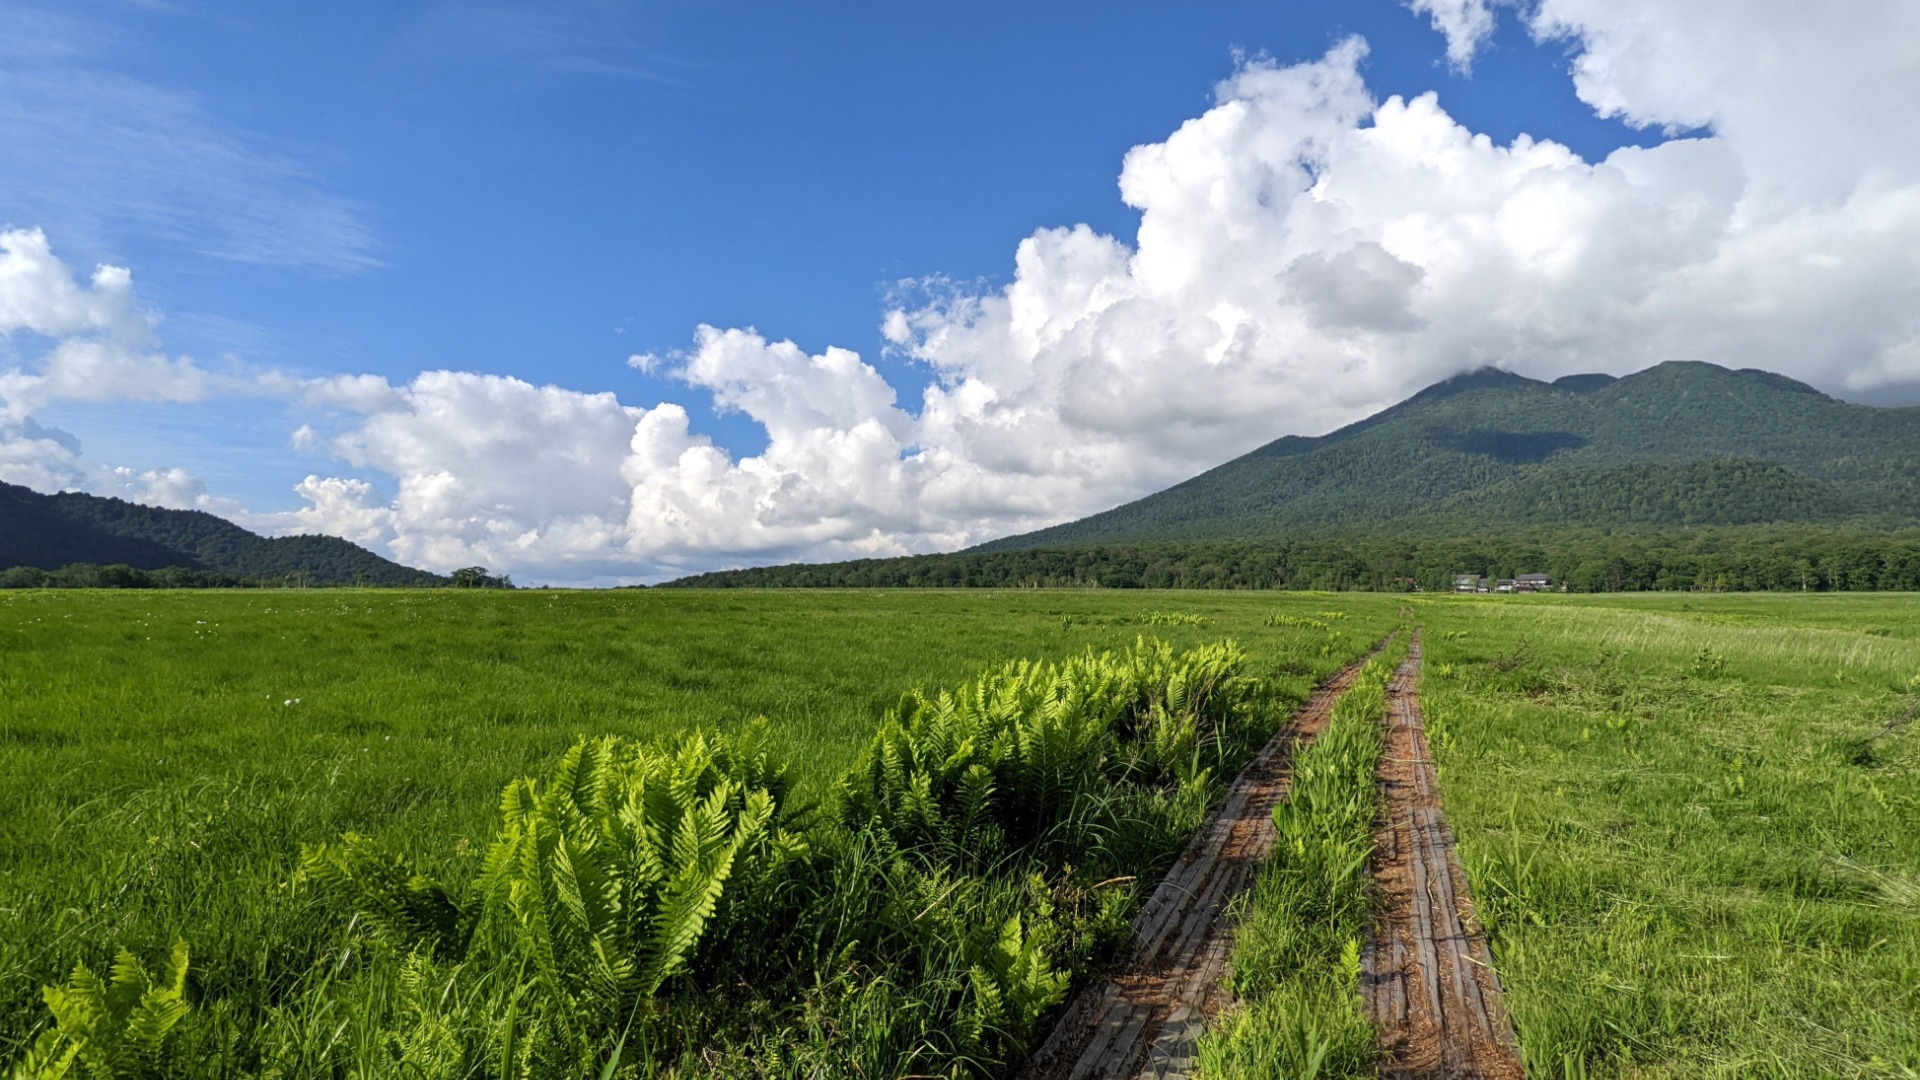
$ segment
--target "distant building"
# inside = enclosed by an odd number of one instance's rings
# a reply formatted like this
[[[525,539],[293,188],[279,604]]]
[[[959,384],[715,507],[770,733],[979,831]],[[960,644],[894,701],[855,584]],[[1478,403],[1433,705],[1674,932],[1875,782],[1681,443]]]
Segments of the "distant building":
[[[1478,575],[1467,574],[1454,576],[1454,592],[1459,593],[1531,593],[1553,591],[1564,591],[1564,586],[1555,587],[1547,574],[1523,574],[1513,578],[1494,579]]]
[[[1550,577],[1544,574],[1522,574],[1513,580],[1513,592],[1543,592],[1552,590],[1552,583]]]

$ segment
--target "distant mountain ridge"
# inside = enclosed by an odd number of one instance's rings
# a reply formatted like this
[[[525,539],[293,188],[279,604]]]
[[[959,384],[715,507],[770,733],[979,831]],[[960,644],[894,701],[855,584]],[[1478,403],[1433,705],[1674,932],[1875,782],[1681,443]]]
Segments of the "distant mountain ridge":
[[[969,550],[982,553],[1068,545],[1249,538],[1378,530],[1384,526],[1455,535],[1497,527],[1667,527],[1822,524],[1895,529],[1920,524],[1920,408],[1889,409],[1845,403],[1777,373],[1671,361],[1625,377],[1573,375],[1548,383],[1490,367],[1429,386],[1397,405],[1322,437],[1287,436],[1159,493],[1074,522],[990,542]]]
[[[218,516],[200,511],[167,509],[74,492],[49,495],[0,481],[0,569],[19,566],[52,570],[72,563],[123,564],[147,571],[170,567],[217,571],[242,577],[275,578],[300,575],[317,584],[431,585],[444,583],[444,578],[393,562],[341,538],[321,535],[264,538]]]

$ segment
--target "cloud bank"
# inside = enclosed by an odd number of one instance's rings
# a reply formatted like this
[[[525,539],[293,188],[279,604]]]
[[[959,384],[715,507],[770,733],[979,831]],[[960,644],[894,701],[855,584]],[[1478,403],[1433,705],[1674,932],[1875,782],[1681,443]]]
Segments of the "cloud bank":
[[[1131,242],[1078,227],[1040,229],[1019,244],[1008,284],[984,291],[928,280],[882,316],[891,355],[870,360],[838,347],[815,353],[745,328],[700,327],[683,353],[639,358],[765,428],[765,450],[738,457],[692,431],[686,408],[453,371],[426,372],[404,385],[344,375],[288,390],[308,421],[300,436],[361,475],[307,478],[297,488],[307,507],[268,524],[342,533],[434,569],[474,562],[556,581],[644,578],[743,562],[942,550],[1083,515],[1150,492],[1284,434],[1325,432],[1457,371],[1489,363],[1545,378],[1586,370],[1624,373],[1672,358],[1767,368],[1856,395],[1920,380],[1920,143],[1903,103],[1920,99],[1920,9],[1902,0],[1860,0],[1836,10],[1775,2],[1546,0],[1526,8],[1474,0],[1411,0],[1447,37],[1450,62],[1468,65],[1499,17],[1521,18],[1536,38],[1568,47],[1577,94],[1599,114],[1686,136],[1588,161],[1546,138],[1499,144],[1456,123],[1433,94],[1375,101],[1364,81],[1365,43],[1351,38],[1307,64],[1248,61],[1216,88],[1214,105],[1164,139],[1126,154],[1118,190],[1142,221]],[[33,455],[73,454],[57,437],[26,427],[34,402],[112,385],[137,367],[163,395],[210,393],[198,367],[131,344],[91,368],[60,350],[138,339],[121,270],[64,278],[36,234],[12,234],[21,272],[0,274],[0,328],[57,339],[42,368],[0,376],[12,442],[0,442],[0,478],[31,475]],[[935,377],[918,402],[902,402],[883,368],[923,363]],[[391,477],[396,495],[382,499],[369,477]],[[109,374],[62,382],[68,368]]]
[[[103,264],[84,280],[58,258],[41,230],[0,230],[0,479],[45,490],[85,488],[159,505],[205,509],[231,514],[239,512],[238,504],[213,498],[200,483],[178,469],[136,470],[90,462],[82,458],[80,441],[69,433],[40,423],[33,414],[63,402],[95,403],[138,402],[193,403],[216,395],[277,393],[288,383],[271,372],[221,373],[207,370],[188,357],[168,356],[160,347],[151,316],[135,306],[130,270]]]

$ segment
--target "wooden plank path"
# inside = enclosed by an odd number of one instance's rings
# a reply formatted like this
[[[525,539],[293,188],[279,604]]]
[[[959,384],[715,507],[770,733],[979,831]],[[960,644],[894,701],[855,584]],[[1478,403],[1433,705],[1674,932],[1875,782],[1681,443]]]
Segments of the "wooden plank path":
[[[1524,1072],[1498,980],[1454,850],[1454,839],[1440,808],[1438,783],[1415,690],[1422,656],[1418,631],[1390,687],[1388,731],[1380,772],[1383,812],[1376,834],[1374,872],[1381,889],[1381,908],[1363,958],[1362,997],[1380,1029],[1384,1080],[1523,1080]]]
[[[1192,1074],[1194,1048],[1210,1014],[1221,1004],[1221,983],[1230,954],[1231,930],[1226,917],[1229,902],[1251,884],[1276,840],[1271,811],[1290,787],[1292,751],[1324,730],[1334,704],[1356,678],[1361,668],[1391,640],[1391,636],[1322,685],[1237,778],[1220,810],[1190,844],[1133,922],[1135,948],[1125,966],[1079,993],[1023,1074],[1031,1080],[1091,1080],[1095,1078],[1182,1077]]]

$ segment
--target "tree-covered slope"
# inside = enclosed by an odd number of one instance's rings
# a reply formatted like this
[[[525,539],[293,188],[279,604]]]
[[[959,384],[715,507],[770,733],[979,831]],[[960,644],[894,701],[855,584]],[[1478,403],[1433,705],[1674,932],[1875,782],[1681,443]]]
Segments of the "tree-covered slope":
[[[261,537],[215,515],[199,511],[170,510],[73,492],[45,495],[20,486],[0,483],[0,568],[23,566],[51,569],[74,563],[121,564],[149,570],[170,567],[214,570],[247,577],[274,578],[300,574],[313,583],[436,584],[443,579],[390,561],[347,541],[328,536]]]
[[[1086,519],[981,545],[978,551],[1001,551],[1066,544],[1213,539],[1374,530],[1382,525],[1459,534],[1497,526],[1735,525],[1813,523],[1898,527],[1920,523],[1920,409],[1884,409],[1846,403],[1776,374],[1673,361],[1621,379],[1586,374],[1546,383],[1490,368],[1451,379],[1367,419],[1320,438],[1286,437],[1165,491]]]
[[[1869,514],[1874,505],[1844,492],[1838,485],[1815,479],[1784,466],[1751,458],[1728,456],[1690,462],[1648,462],[1615,466],[1575,466],[1534,470],[1445,501],[1434,516],[1465,521],[1538,524],[1595,523],[1616,526],[1679,526],[1833,522]]]

